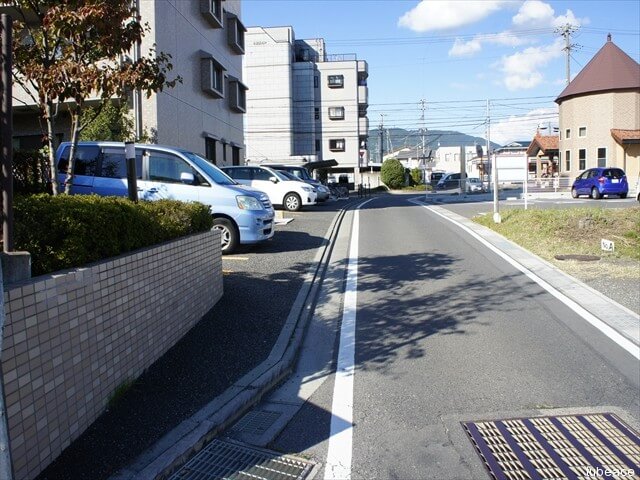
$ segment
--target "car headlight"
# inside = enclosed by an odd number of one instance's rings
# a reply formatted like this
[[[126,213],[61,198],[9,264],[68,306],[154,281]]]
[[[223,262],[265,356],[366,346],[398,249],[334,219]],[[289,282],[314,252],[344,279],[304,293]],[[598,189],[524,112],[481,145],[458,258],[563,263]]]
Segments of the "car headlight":
[[[325,193],[329,192],[328,188],[326,186],[322,185],[321,185],[317,187],[317,190],[321,192]]]
[[[301,189],[307,192],[313,192],[314,189],[311,187],[306,186],[302,186]]]
[[[264,209],[262,205],[255,197],[246,195],[241,195],[236,197],[238,207],[241,209],[250,210],[259,210]]]

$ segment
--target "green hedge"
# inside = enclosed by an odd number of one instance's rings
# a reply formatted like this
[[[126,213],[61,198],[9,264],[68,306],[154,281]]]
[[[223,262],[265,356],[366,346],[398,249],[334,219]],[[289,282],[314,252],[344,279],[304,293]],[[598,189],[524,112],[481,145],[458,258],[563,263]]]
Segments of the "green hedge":
[[[14,241],[16,250],[29,251],[32,257],[32,274],[36,276],[60,270],[77,267],[106,258],[187,235],[212,229],[212,219],[209,207],[198,203],[187,203],[171,200],[133,203],[124,198],[89,195],[53,195],[41,194],[30,196],[17,196],[14,200]]]

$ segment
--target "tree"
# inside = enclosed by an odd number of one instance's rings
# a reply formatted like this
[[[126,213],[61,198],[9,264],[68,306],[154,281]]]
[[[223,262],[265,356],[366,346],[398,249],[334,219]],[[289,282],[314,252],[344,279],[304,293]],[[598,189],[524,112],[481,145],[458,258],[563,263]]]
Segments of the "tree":
[[[384,184],[393,189],[401,188],[405,182],[405,169],[399,160],[395,159],[388,159],[383,162],[381,169],[381,178]]]
[[[128,114],[128,108],[125,104],[118,106],[111,102],[106,104],[97,112],[98,108],[90,107],[86,108],[83,113],[81,123],[87,126],[80,132],[79,140],[112,141],[124,141],[132,138],[134,131],[134,126],[133,121]]]
[[[421,170],[417,168],[413,168],[410,172],[411,178],[414,185],[418,185],[422,184],[422,172]]]
[[[54,128],[57,116],[62,107],[68,109],[71,122],[70,136],[72,143],[64,193],[69,193],[73,180],[73,168],[76,146],[81,132],[92,119],[82,115],[90,98],[97,105],[94,111],[96,115],[115,98],[124,99],[129,91],[139,88],[148,97],[166,87],[173,87],[181,78],[169,79],[167,75],[172,68],[169,55],[151,50],[147,55],[133,61],[122,61],[150,28],[141,23],[138,13],[130,0],[3,0],[3,4],[13,6],[17,11],[13,49],[14,57],[14,82],[21,86],[39,107],[46,126],[53,194],[59,193],[55,164]]]

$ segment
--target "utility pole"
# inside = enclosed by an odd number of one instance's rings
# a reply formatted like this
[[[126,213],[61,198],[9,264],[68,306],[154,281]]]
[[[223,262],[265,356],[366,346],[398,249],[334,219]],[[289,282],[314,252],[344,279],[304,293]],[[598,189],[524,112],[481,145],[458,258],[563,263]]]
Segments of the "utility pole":
[[[494,210],[493,217],[494,223],[501,223],[501,217],[499,212],[498,191],[498,177],[497,160],[495,154],[491,155],[490,144],[490,101],[486,100],[486,117],[487,132],[486,136],[487,148],[487,155],[488,161],[491,161],[491,165],[493,181],[493,200]]]
[[[383,121],[385,114],[380,114],[381,119],[379,127],[379,159],[381,165],[383,163],[384,145],[384,125]]]
[[[571,82],[570,69],[570,65],[571,51],[577,47],[577,45],[571,43],[571,35],[578,30],[578,27],[572,25],[568,23],[560,27],[556,28],[555,33],[558,33],[565,38],[565,46],[562,50],[566,52],[566,83],[567,85]]]
[[[423,166],[423,179],[426,185],[427,181],[426,170],[425,145],[425,137],[426,133],[425,122],[425,117],[426,101],[423,99],[420,100],[421,110],[421,133],[422,151],[421,160],[420,162]]]

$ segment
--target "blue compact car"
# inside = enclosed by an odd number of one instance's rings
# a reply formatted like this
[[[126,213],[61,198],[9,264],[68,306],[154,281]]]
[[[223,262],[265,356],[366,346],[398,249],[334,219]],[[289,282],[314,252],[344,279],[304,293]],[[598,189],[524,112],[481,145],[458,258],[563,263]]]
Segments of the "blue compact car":
[[[607,168],[599,167],[586,170],[576,178],[572,186],[571,192],[573,199],[581,195],[587,195],[594,199],[599,199],[606,195],[616,195],[622,198],[626,198],[629,190],[627,179],[624,171],[619,168]]]

